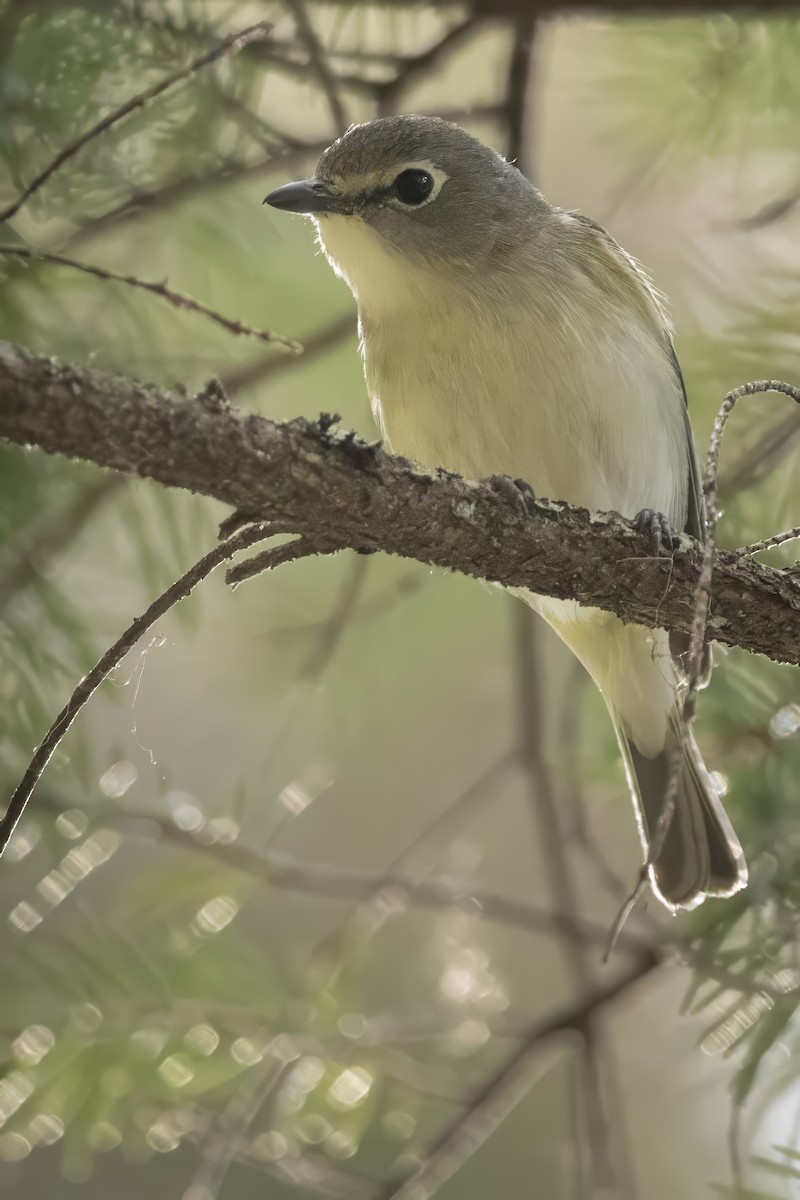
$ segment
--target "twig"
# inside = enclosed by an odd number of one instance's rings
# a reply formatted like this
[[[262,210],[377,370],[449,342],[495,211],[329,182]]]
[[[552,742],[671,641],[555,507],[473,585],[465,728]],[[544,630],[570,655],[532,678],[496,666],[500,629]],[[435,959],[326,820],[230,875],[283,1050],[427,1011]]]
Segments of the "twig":
[[[101,684],[146,631],[171,608],[189,595],[196,585],[204,579],[217,567],[236,553],[271,535],[269,526],[262,524],[247,527],[216,547],[198,561],[150,605],[143,615],[135,619],[80,682],[36,749],[20,782],[13,794],[0,823],[0,856],[5,849],[34,789],[51,757],[78,714]]]
[[[63,148],[55,157],[31,182],[13,203],[0,213],[0,223],[13,217],[22,207],[64,163],[73,157],[88,143],[134,111],[142,107],[178,83],[230,53],[236,52],[248,44],[266,37],[271,27],[271,22],[262,21],[239,32],[228,35],[208,51],[183,68],[131,98]]]
[[[254,1157],[249,1160],[251,1165],[267,1171],[295,1188],[329,1197],[333,1200],[380,1200],[380,1187],[378,1182],[367,1177],[359,1175],[351,1164],[348,1171],[328,1164],[302,1157],[291,1157],[287,1155],[273,1163],[266,1164]]]
[[[202,1142],[201,1160],[190,1186],[184,1193],[183,1200],[216,1200],[231,1164],[237,1156],[237,1148],[245,1137],[269,1096],[279,1081],[286,1065],[285,1059],[275,1054],[270,1047],[264,1061],[246,1075],[217,1121]],[[281,1044],[275,1039],[273,1046]]]
[[[740,548],[738,552],[743,555],[751,555],[769,549],[776,547],[790,541],[800,539],[800,526],[796,526],[790,529]]]
[[[206,317],[232,334],[250,336],[264,342],[278,344],[297,354],[302,353],[302,346],[297,342],[275,332],[256,329],[241,321],[228,318],[183,293],[177,292],[167,287],[166,283],[145,281],[134,276],[115,273],[94,265],[79,262],[61,255],[14,245],[0,244],[0,254],[26,259],[32,259],[67,267],[106,281],[117,282],[147,291],[164,299],[175,308],[187,310]]]
[[[579,905],[566,858],[563,836],[558,819],[556,798],[545,757],[542,700],[534,638],[534,614],[519,605],[515,615],[513,653],[519,693],[520,755],[532,785],[530,793],[531,809],[542,850],[542,863],[555,909],[572,921],[579,919]],[[587,1175],[581,1194],[590,1197],[610,1188],[613,1195],[617,1190],[616,1172],[609,1153],[611,1138],[605,1111],[597,1057],[599,1034],[589,1016],[581,1031],[584,1043],[578,1065],[589,1154]],[[593,981],[583,942],[565,939],[560,945],[577,1001],[591,992]],[[576,1143],[583,1140],[576,1135]]]
[[[307,45],[297,44],[297,46],[285,45],[283,53],[277,52],[272,43],[254,48],[259,62],[279,72],[308,83],[310,62]],[[374,98],[375,87],[380,85],[365,78],[362,74],[340,70],[334,70],[333,75],[336,84],[355,92],[368,99]]]
[[[287,150],[250,163],[238,160],[224,160],[202,174],[192,174],[175,178],[152,188],[135,190],[117,205],[100,215],[89,219],[79,226],[66,242],[67,246],[82,245],[102,235],[110,228],[118,229],[122,225],[157,212],[162,213],[178,205],[255,178],[260,178],[268,172],[280,169],[286,171],[287,175],[304,168],[309,159],[317,157],[327,145],[327,141],[306,144],[287,141]]]
[[[313,556],[333,553],[342,547],[338,544],[321,539],[317,541],[301,536],[293,540],[267,549],[237,564],[226,572],[226,582],[234,586],[285,563]],[[271,527],[273,532],[278,532],[273,523]]]
[[[312,650],[299,673],[300,679],[309,682],[318,682],[333,656],[348,622],[354,613],[368,576],[371,558],[358,554],[348,566],[347,574],[329,617],[323,626]]]
[[[618,944],[619,939],[628,921],[640,899],[648,889],[649,881],[647,872],[649,864],[645,863],[640,869],[639,875],[636,885],[623,902],[615,919],[609,931],[603,959],[604,964],[609,961]]]
[[[425,50],[415,55],[402,57],[397,60],[398,71],[394,78],[383,83],[376,84],[374,89],[379,115],[388,115],[392,110],[404,88],[412,84],[415,78],[426,75],[439,64],[441,58],[472,32],[477,23],[477,17],[471,13],[445,32],[439,40]]]
[[[468,1113],[456,1121],[437,1141],[427,1154],[422,1166],[397,1188],[387,1190],[384,1200],[429,1200],[480,1147],[528,1092],[535,1077],[539,1056],[545,1043],[558,1034],[573,1031],[580,1033],[595,1014],[655,971],[659,964],[654,956],[644,955],[608,987],[594,990],[571,1007],[537,1022],[530,1028],[520,1051],[492,1077],[473,1100]]]
[[[726,394],[714,424],[709,444],[703,486],[707,510],[707,522],[701,573],[695,592],[696,610],[688,659],[689,689],[684,706],[685,713],[690,711],[702,672],[703,647],[710,603],[716,541],[716,528],[719,515],[718,508],[717,473],[722,436],[737,401],[745,396],[770,392],[782,394],[800,404],[800,389],[779,380],[762,380],[746,383]]]
[[[222,108],[232,114],[241,128],[264,150],[273,156],[297,147],[298,141],[289,135],[285,134],[252,110],[236,96],[220,86],[217,93]]]
[[[338,900],[358,900],[368,893],[382,889],[407,895],[409,906],[435,911],[452,910],[467,902],[475,916],[537,937],[566,938],[592,948],[600,948],[607,939],[607,923],[585,917],[571,918],[562,913],[475,888],[472,881],[446,876],[435,876],[416,882],[401,874],[375,875],[373,871],[315,860],[300,859],[270,847],[254,850],[242,842],[205,842],[178,828],[171,820],[156,812],[113,812],[103,818],[129,836],[152,840],[155,829],[165,840],[190,853],[206,857],[217,864],[246,874],[264,885],[283,891]],[[800,997],[800,988],[783,991],[772,986],[767,978],[744,971],[736,973],[710,956],[705,947],[685,943],[682,930],[659,927],[650,934],[625,930],[622,934],[622,949],[627,955],[656,954],[666,963],[680,962],[730,991],[746,996],[758,992],[765,994],[776,1004],[796,1006]],[[42,805],[55,814],[64,811],[62,807],[43,798]],[[372,1038],[369,1045],[384,1044]],[[518,1030],[513,1036],[525,1036]]]
[[[706,525],[700,575],[694,590],[694,609],[687,660],[687,678],[680,718],[688,730],[693,722],[697,696],[704,672],[704,651],[711,600],[716,548],[716,530],[719,517],[718,504],[718,468],[722,437],[735,405],[741,397],[770,392],[784,394],[800,405],[800,390],[782,381],[764,380],[750,382],[728,392],[724,398],[713,427],[708,447],[703,486],[706,509]],[[610,951],[622,926],[644,890],[662,850],[674,815],[680,776],[680,750],[676,749],[672,756],[663,805],[637,885],[624,904],[614,924],[609,945]]]
[[[800,202],[800,185],[795,185],[790,191],[783,196],[769,201],[755,212],[740,222],[740,228],[753,230],[763,228],[787,216]]]
[[[324,624],[306,664],[300,671],[295,685],[285,699],[281,720],[271,734],[262,765],[262,770],[267,770],[276,747],[283,744],[305,700],[307,687],[318,683],[332,658],[358,597],[369,559],[365,556],[358,556],[330,617]],[[234,585],[251,576],[260,574],[257,555],[255,559],[243,562],[241,572],[228,572],[227,581]],[[330,554],[343,547],[338,544],[305,541],[302,557],[315,554]],[[220,526],[220,531],[237,527],[237,513]],[[268,569],[274,564],[267,562]]]
[[[323,91],[327,99],[336,133],[341,136],[348,127],[348,121],[335,77],[331,69],[324,50],[306,10],[304,0],[287,0],[293,14],[298,34],[307,47],[310,64],[316,73]]]
[[[598,949],[605,943],[607,932],[605,924],[582,916],[574,917],[511,899],[500,894],[475,888],[472,882],[451,877],[415,878],[395,867],[377,876],[372,871],[311,860],[302,860],[270,847],[254,850],[242,843],[202,842],[176,827],[170,820],[156,813],[120,814],[117,822],[130,833],[148,837],[148,827],[155,827],[165,839],[188,851],[208,857],[221,864],[247,874],[276,889],[339,900],[359,900],[383,892],[407,895],[410,906],[435,910],[452,909],[467,900],[481,918],[539,936],[566,938]],[[651,943],[639,934],[625,933],[623,950],[632,953],[651,948]],[[140,820],[144,823],[141,829],[136,828]],[[735,986],[729,979],[726,986]]]
[[[507,130],[507,154],[509,161],[515,163],[531,182],[535,182],[531,155],[525,153],[524,133],[526,104],[532,83],[532,69],[538,19],[534,12],[522,12],[518,17],[507,70],[506,95],[504,114]]]
[[[395,612],[407,599],[420,590],[431,577],[412,570],[398,579],[396,583],[377,589],[374,594],[360,604],[357,611],[362,624]],[[273,629],[263,631],[262,639],[284,643],[289,638],[299,639],[318,631],[321,637],[325,637],[325,630],[328,624],[328,618],[276,625]]]
[[[134,192],[112,209],[85,222],[68,239],[66,246],[82,245],[109,230],[156,212],[161,213],[178,204],[279,170],[289,176],[296,171],[305,169],[309,161],[317,158],[329,144],[329,139],[312,142],[301,142],[282,132],[281,137],[287,146],[285,150],[252,163],[236,160],[223,162],[202,175],[191,175],[177,178],[150,189],[141,189]],[[490,104],[449,110],[439,110],[438,115],[456,122],[465,119],[496,119],[500,112],[499,106]]]
[[[334,978],[340,972],[348,955],[350,944],[358,945],[365,936],[373,937],[391,915],[408,906],[407,896],[422,884],[431,871],[442,851],[452,840],[474,813],[482,807],[514,760],[510,752],[494,762],[417,835],[411,842],[387,867],[381,877],[367,887],[357,906],[338,927],[324,938],[313,955],[313,963]],[[402,889],[393,889],[388,880],[403,878]]]

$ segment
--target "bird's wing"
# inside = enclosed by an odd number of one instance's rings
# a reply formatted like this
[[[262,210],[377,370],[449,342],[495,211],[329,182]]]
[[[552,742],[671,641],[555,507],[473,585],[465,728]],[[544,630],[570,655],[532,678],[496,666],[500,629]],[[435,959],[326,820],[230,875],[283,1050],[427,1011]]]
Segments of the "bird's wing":
[[[684,378],[673,345],[669,320],[660,295],[653,286],[647,274],[637,260],[627,253],[601,225],[582,214],[570,213],[572,217],[599,236],[613,259],[626,268],[623,277],[635,285],[629,298],[635,302],[637,298],[644,304],[643,315],[650,321],[654,334],[662,343],[683,400],[683,419],[687,457],[687,513],[684,530],[701,543],[706,539],[706,514],[701,475],[688,414],[688,401]],[[690,641],[688,636],[672,630],[669,638],[670,650],[684,670]],[[704,649],[701,676],[701,686],[707,684],[710,673],[710,649],[707,644]]]
[[[629,301],[637,305],[644,320],[649,323],[655,337],[662,344],[678,385],[678,390],[683,400],[683,419],[687,451],[688,486],[687,491],[687,515],[684,530],[701,543],[705,540],[706,517],[701,475],[688,414],[688,401],[684,378],[672,341],[670,321],[664,305],[664,299],[654,286],[648,274],[639,262],[619,245],[603,226],[580,212],[570,212],[570,216],[600,239],[610,257],[606,265],[610,267],[616,262],[621,272],[616,282],[629,284]]]
[[[685,531],[701,543],[705,542],[706,530],[706,509],[699,463],[696,452],[688,411],[688,400],[683,374],[670,335],[667,334],[669,356],[682,391],[684,402],[684,422],[686,433],[688,456],[688,501]],[[670,650],[685,670],[691,638],[673,629],[670,633]],[[711,670],[710,644],[706,643],[703,649],[699,682],[702,687],[708,686]]]
[[[684,416],[688,453],[688,504],[685,531],[701,543],[705,541],[706,512],[701,473],[694,442],[688,411],[688,399],[682,371],[670,336],[667,335],[668,353],[684,399]]]

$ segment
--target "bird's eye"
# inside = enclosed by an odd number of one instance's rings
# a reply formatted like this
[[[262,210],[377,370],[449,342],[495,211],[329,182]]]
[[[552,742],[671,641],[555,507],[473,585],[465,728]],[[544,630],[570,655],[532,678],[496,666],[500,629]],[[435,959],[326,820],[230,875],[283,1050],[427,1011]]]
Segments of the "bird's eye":
[[[394,181],[394,190],[397,196],[405,205],[418,205],[428,197],[434,188],[434,178],[429,172],[419,169],[408,169],[401,172]]]

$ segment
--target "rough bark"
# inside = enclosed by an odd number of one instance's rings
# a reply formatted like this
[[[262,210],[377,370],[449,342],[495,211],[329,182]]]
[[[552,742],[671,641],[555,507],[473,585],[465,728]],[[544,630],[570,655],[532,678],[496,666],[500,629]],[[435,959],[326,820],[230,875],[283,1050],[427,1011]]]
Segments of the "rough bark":
[[[527,510],[496,489],[444,473],[434,475],[334,427],[329,419],[275,422],[234,409],[215,380],[196,398],[165,392],[155,386],[67,365],[0,341],[0,437],[208,496],[311,539],[324,550],[334,544],[395,554],[476,577],[606,609],[630,622],[689,631],[694,610],[693,593],[700,567],[700,547],[688,541],[672,555],[650,556],[646,539],[629,523],[614,514],[595,514],[538,498]],[[796,575],[771,569],[730,551],[716,555],[709,637],[800,666],[800,581]]]

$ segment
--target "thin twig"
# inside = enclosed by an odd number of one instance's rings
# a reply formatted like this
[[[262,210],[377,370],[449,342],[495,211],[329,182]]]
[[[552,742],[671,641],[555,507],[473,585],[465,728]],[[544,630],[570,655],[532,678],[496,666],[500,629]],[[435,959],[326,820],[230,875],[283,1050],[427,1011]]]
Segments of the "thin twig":
[[[349,563],[346,577],[328,619],[324,624],[305,663],[300,669],[299,676],[302,681],[317,683],[330,662],[341,639],[343,632],[354,613],[368,576],[371,558],[364,555],[356,555],[353,561]]]
[[[582,1032],[591,1017],[655,971],[659,964],[656,956],[644,955],[613,983],[593,991],[569,1008],[536,1022],[528,1031],[520,1051],[492,1077],[473,1100],[468,1113],[460,1118],[442,1135],[428,1152],[421,1166],[398,1187],[387,1190],[384,1200],[429,1200],[480,1147],[528,1092],[535,1078],[541,1052],[551,1038],[570,1031]]]
[[[0,223],[13,217],[22,207],[62,165],[73,157],[89,142],[106,131],[132,112],[143,107],[179,82],[186,79],[227,54],[236,52],[250,43],[265,38],[271,27],[271,22],[263,21],[225,37],[208,51],[183,68],[131,98],[63,148],[55,157],[31,182],[13,203],[0,213]]]
[[[158,812],[114,812],[104,816],[104,824],[110,823],[130,837],[153,840],[156,835],[190,853],[208,858],[219,866],[241,872],[268,887],[305,896],[318,896],[340,901],[361,899],[365,893],[382,891],[407,895],[409,906],[438,912],[466,907],[477,919],[493,922],[537,937],[568,938],[591,948],[600,948],[607,939],[607,923],[581,916],[577,918],[474,887],[473,881],[435,875],[418,882],[398,873],[376,875],[370,870],[299,858],[267,846],[254,850],[243,842],[201,841]],[[656,954],[667,964],[679,962],[729,990],[747,996],[760,991],[777,1004],[795,1006],[800,998],[800,988],[779,991],[765,976],[754,976],[748,971],[735,972],[709,955],[705,946],[685,942],[682,929],[661,926],[650,933],[625,930],[622,934],[622,951],[629,955]],[[63,806],[42,798],[42,806],[56,815],[63,811]],[[380,1045],[391,1038],[369,1039],[369,1045]]]
[[[273,1052],[271,1047],[262,1063],[247,1073],[217,1121],[202,1142],[200,1163],[189,1188],[184,1192],[183,1200],[216,1200],[221,1189],[230,1166],[237,1156],[237,1147],[241,1144],[268,1098],[279,1082],[286,1065],[286,1058]],[[281,1044],[277,1038],[273,1043],[273,1047]]]
[[[710,603],[716,541],[716,528],[719,515],[718,507],[717,475],[722,436],[737,401],[742,397],[771,392],[785,395],[800,405],[800,390],[780,380],[762,380],[746,383],[726,394],[714,424],[709,444],[703,486],[707,510],[707,522],[701,574],[695,592],[696,609],[689,654],[689,690],[684,707],[685,712],[694,698],[702,672],[703,647]]]
[[[787,216],[800,202],[800,185],[795,185],[790,191],[783,196],[772,200],[765,204],[754,213],[740,222],[739,228],[752,230],[763,228]]]
[[[708,447],[703,485],[706,508],[706,524],[700,575],[694,591],[694,609],[687,660],[687,678],[681,713],[683,725],[689,730],[694,719],[697,697],[704,673],[704,652],[711,598],[716,546],[716,530],[719,517],[718,502],[718,469],[722,438],[735,405],[741,397],[770,392],[782,394],[800,404],[800,390],[783,381],[761,380],[746,383],[728,392],[724,398],[713,427]],[[649,848],[648,855],[635,888],[623,905],[613,927],[609,944],[609,952],[621,928],[647,884],[664,845],[675,812],[680,774],[680,752],[677,748],[672,755],[663,805]]]
[[[241,321],[228,318],[185,294],[177,292],[167,287],[166,283],[141,280],[135,276],[119,274],[94,265],[83,263],[61,255],[16,245],[0,244],[0,254],[26,259],[38,260],[56,265],[65,266],[105,281],[117,282],[147,291],[164,299],[175,308],[187,310],[206,317],[232,334],[250,336],[267,343],[278,344],[297,354],[303,352],[300,343],[275,332],[257,329]]]
[[[507,753],[493,763],[424,828],[388,865],[380,878],[366,887],[359,903],[334,930],[325,937],[314,952],[313,962],[334,979],[338,975],[347,959],[349,950],[377,932],[391,915],[401,912],[408,904],[408,895],[421,885],[432,870],[444,848],[449,845],[471,817],[484,806],[489,796],[493,795],[500,780],[514,761],[515,755]],[[402,888],[393,887],[390,881],[403,878]]]
[[[407,895],[410,906],[435,910],[453,909],[468,902],[470,909],[483,920],[493,921],[538,936],[566,938],[597,948],[605,944],[606,924],[583,917],[573,917],[476,888],[472,882],[448,876],[421,880],[395,868],[377,876],[372,871],[313,860],[300,859],[267,846],[256,851],[241,842],[202,842],[175,826],[173,822],[157,813],[143,813],[123,813],[113,820],[131,835],[147,837],[154,829],[168,841],[190,852],[205,856],[224,866],[247,874],[276,889],[338,900],[359,900],[382,891]],[[637,952],[650,947],[650,942],[637,934],[626,933],[623,948],[626,952]]]
[[[348,127],[348,121],[335,77],[331,70],[327,57],[307,12],[304,0],[288,0],[295,22],[298,34],[307,48],[310,64],[318,77],[320,85],[327,99],[336,133],[341,136]]]
[[[329,618],[323,625],[306,665],[300,670],[296,684],[285,700],[282,717],[273,731],[262,762],[262,771],[268,770],[275,748],[283,744],[304,703],[308,686],[318,684],[331,660],[358,598],[369,558],[359,555]],[[296,557],[305,557],[317,554],[331,554],[342,548],[338,543],[319,543],[302,539],[286,544],[304,552]],[[233,585],[261,573],[260,555],[241,564],[241,572],[235,569],[227,574],[226,581]],[[220,533],[227,529],[238,528],[237,519],[243,519],[239,514],[235,514],[220,526]],[[266,570],[276,564],[267,560]]]
[[[276,71],[298,79],[304,83],[308,82],[310,65],[307,45],[286,46],[285,53],[276,53],[272,43],[256,47],[259,62]],[[375,87],[380,85],[365,78],[361,73],[336,70],[333,74],[337,84],[357,93],[368,99],[373,98]]]
[[[245,560],[228,570],[226,574],[226,582],[234,586],[285,563],[308,557],[332,553],[341,548],[338,544],[321,540],[317,541],[300,536],[288,542],[267,549]],[[272,532],[279,532],[273,523]]]
[[[796,526],[790,529],[753,543],[739,549],[739,553],[743,555],[750,555],[776,547],[790,541],[800,539],[800,526]]]
[[[394,78],[383,83],[376,84],[374,89],[379,115],[387,115],[392,112],[404,88],[409,86],[418,78],[428,76],[431,71],[438,66],[442,58],[474,30],[478,19],[474,14],[470,14],[445,32],[439,40],[425,50],[416,55],[400,57],[397,61],[398,72]]]
[[[517,19],[515,32],[507,69],[506,94],[504,116],[507,129],[507,156],[510,162],[515,163],[531,182],[535,183],[532,155],[526,151],[525,138],[525,126],[526,106],[532,84],[533,66],[538,19],[534,12],[522,12]]]
[[[287,143],[286,150],[249,163],[236,159],[224,159],[202,174],[194,173],[168,180],[150,189],[140,188],[134,190],[116,206],[78,226],[66,242],[66,246],[82,245],[104,235],[109,228],[117,229],[122,225],[156,213],[161,214],[176,206],[265,175],[276,170],[286,171],[287,175],[303,169],[310,159],[316,158],[326,148],[327,141],[305,144],[291,142],[283,135]]]
[[[235,160],[222,161],[203,175],[193,174],[165,182],[151,189],[137,189],[115,207],[79,226],[64,245],[82,245],[104,234],[107,230],[155,213],[162,213],[179,204],[279,170],[289,176],[299,170],[305,170],[309,160],[316,159],[329,143],[329,139],[306,143],[280,133],[287,149],[252,163]],[[467,118],[473,120],[491,120],[499,117],[499,106],[488,104],[464,108],[437,111],[443,118],[457,122]]]
[[[247,527],[213,549],[198,561],[151,604],[142,616],[136,618],[79,683],[38,746],[0,821],[0,856],[5,849],[34,789],[51,757],[78,714],[101,684],[146,631],[171,608],[190,594],[194,587],[222,563],[240,551],[271,535],[270,526],[262,524]]]
[[[534,615],[520,605],[515,612],[513,651],[519,695],[520,755],[531,783],[530,797],[531,809],[542,850],[542,864],[555,909],[572,921],[579,920],[580,908],[566,857],[564,840],[558,817],[558,807],[550,773],[545,759],[542,690],[539,678],[540,656],[536,657]],[[582,1032],[584,1043],[578,1065],[588,1150],[587,1177],[583,1182],[582,1195],[594,1196],[606,1189],[617,1192],[616,1170],[610,1156],[611,1135],[606,1116],[597,1057],[599,1033],[589,1016]],[[585,945],[573,939],[566,939],[560,944],[576,1000],[580,1000],[591,992],[593,980]]]
[[[232,114],[241,128],[264,150],[271,155],[279,154],[297,146],[298,142],[290,135],[286,135],[269,122],[253,111],[242,101],[221,86],[217,93],[222,108]]]

